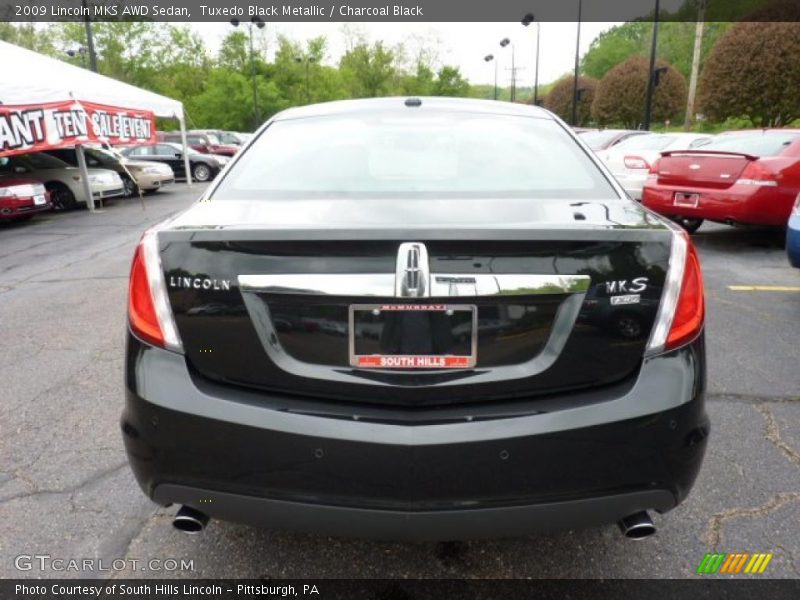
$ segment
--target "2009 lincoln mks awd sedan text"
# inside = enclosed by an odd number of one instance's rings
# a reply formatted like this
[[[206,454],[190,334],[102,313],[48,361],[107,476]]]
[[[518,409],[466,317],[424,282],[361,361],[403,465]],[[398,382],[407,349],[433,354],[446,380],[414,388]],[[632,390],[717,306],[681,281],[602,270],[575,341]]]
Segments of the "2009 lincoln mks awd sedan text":
[[[130,283],[126,376],[127,402],[121,422],[130,462],[140,486],[157,504],[182,504],[173,524],[185,531],[200,531],[211,516],[269,527],[389,539],[457,539],[519,535],[531,531],[618,522],[628,537],[641,538],[655,531],[647,511],[667,512],[685,499],[700,469],[709,429],[705,408],[704,300],[698,257],[685,232],[627,198],[604,167],[561,121],[543,109],[507,103],[429,98],[345,101],[292,109],[273,117],[192,208],[146,232],[134,255]]]

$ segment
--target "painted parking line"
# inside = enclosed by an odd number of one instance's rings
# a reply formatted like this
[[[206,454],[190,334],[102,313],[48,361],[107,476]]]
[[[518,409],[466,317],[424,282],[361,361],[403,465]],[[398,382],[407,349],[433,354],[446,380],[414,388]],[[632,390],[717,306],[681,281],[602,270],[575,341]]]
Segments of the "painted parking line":
[[[800,292],[800,286],[769,286],[755,285],[751,286],[747,285],[728,285],[728,289],[732,291],[753,291],[776,292]]]

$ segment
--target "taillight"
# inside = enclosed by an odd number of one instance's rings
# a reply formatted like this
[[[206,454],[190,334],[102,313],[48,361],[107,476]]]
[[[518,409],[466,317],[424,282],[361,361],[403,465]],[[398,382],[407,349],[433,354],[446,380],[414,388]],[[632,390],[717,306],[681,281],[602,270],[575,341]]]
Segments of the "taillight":
[[[648,180],[657,180],[659,172],[659,165],[660,159],[656,159],[652,164],[649,169],[648,174]]]
[[[180,352],[182,351],[182,344],[175,325],[166,291],[166,287],[161,267],[156,232],[148,231],[144,235],[136,249],[131,269],[129,285],[128,314],[131,329],[139,337],[147,342],[160,347]]]
[[[736,183],[740,185],[764,186],[773,187],[778,186],[775,174],[756,162],[750,162],[742,172]]]
[[[650,169],[650,165],[644,158],[637,156],[625,156],[624,161],[625,167],[629,169]]]
[[[647,348],[647,354],[653,354],[678,347],[692,340],[702,329],[704,322],[704,293],[701,269],[696,250],[686,231],[674,231],[670,263],[664,290],[656,321]]]

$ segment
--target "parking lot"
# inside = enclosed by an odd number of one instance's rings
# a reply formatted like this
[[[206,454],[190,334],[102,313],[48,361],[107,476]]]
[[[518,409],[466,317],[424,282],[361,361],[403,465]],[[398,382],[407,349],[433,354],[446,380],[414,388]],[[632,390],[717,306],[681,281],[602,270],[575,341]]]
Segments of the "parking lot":
[[[691,577],[706,552],[774,552],[765,577],[800,578],[800,376],[800,272],[788,267],[781,233],[705,224],[695,237],[704,267],[707,301],[707,334],[709,369],[708,409],[712,425],[709,449],[698,481],[687,501],[668,515],[654,515],[659,534],[640,543],[624,539],[615,526],[508,540],[429,544],[380,543],[260,530],[215,521],[198,537],[174,532],[170,523],[176,508],[158,508],[142,495],[127,466],[118,425],[122,401],[126,284],[133,247],[145,227],[187,206],[203,188],[177,185],[146,199],[144,211],[137,200],[118,200],[94,216],[81,211],[40,216],[28,223],[0,226],[0,545],[0,577],[161,577],[165,576],[275,578],[281,577],[616,578]],[[119,571],[18,571],[14,560],[19,554],[68,559],[102,558],[107,566],[116,559],[193,561],[193,571],[176,572],[128,567]]]

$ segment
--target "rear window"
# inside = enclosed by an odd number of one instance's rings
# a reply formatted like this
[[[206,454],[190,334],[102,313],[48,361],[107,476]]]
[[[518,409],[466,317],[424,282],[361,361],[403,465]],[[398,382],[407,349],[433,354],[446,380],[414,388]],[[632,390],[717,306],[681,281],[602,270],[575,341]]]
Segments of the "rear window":
[[[711,150],[735,152],[739,152],[761,157],[778,155],[788,146],[800,137],[800,133],[796,132],[751,132],[747,133],[737,133],[722,135],[717,137],[709,143],[699,147],[703,150]]]
[[[656,134],[648,135],[644,134],[631,137],[617,144],[613,149],[638,150],[662,150],[675,141],[679,138],[675,135],[661,134]]]
[[[428,196],[437,198],[504,197],[601,199],[618,198],[613,188],[579,145],[554,120],[464,113],[410,112],[406,115],[375,113],[307,118],[274,122],[237,161],[216,190],[215,197],[238,199],[257,199],[313,196],[342,197],[411,197]]]

